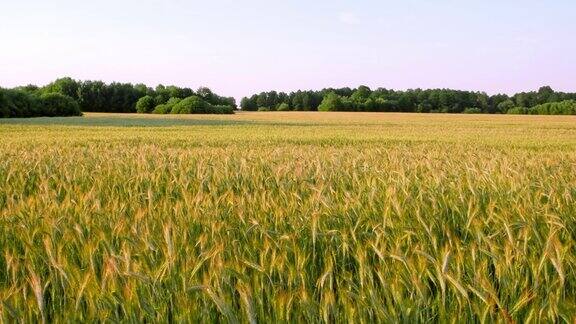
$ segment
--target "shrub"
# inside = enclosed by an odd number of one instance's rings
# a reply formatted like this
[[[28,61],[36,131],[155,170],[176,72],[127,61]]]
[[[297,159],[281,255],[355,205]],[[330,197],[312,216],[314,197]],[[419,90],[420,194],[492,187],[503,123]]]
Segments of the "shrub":
[[[182,98],[172,97],[165,103],[168,105],[173,107],[175,105],[182,101]]]
[[[152,112],[154,114],[168,114],[170,113],[172,108],[169,106],[165,104],[159,104],[161,105],[157,105]]]
[[[530,108],[529,112],[530,114],[545,115],[576,115],[576,101],[572,100],[568,100],[560,102],[547,103]]]
[[[165,104],[161,104],[156,106],[152,113],[157,114],[168,114],[172,112],[174,106],[181,102],[182,100],[183,99],[173,97],[168,100]]]
[[[266,107],[260,107],[259,106],[258,111],[262,112],[266,112],[270,111],[270,108]]]
[[[512,100],[508,99],[498,104],[497,107],[499,111],[505,113],[509,110],[515,108],[515,104]]]
[[[10,111],[8,105],[8,100],[6,92],[8,92],[0,87],[0,118],[6,118],[10,117]]]
[[[184,99],[179,102],[172,107],[171,114],[199,114],[206,113],[209,106],[207,102],[197,96],[192,96]]]
[[[184,99],[174,98],[169,99],[166,104],[161,104],[156,106],[152,113],[157,114],[196,114],[200,113],[209,114],[234,114],[234,109],[232,106],[220,105],[213,106],[207,103],[198,97],[189,97]]]
[[[320,111],[335,111],[342,110],[343,108],[342,98],[334,92],[330,92],[332,93],[327,94],[321,103],[318,107],[319,112]]]
[[[510,114],[528,114],[528,109],[524,107],[513,107],[515,108],[511,108],[505,113]]]
[[[469,108],[467,108],[463,110],[463,113],[468,114],[481,114],[482,112],[483,111],[479,108],[473,107]]]
[[[209,109],[209,113],[216,114],[234,114],[234,108],[230,106],[218,105],[216,106],[210,106]]]
[[[152,96],[146,95],[138,100],[136,104],[136,111],[139,113],[150,113],[154,110],[155,106],[155,101],[153,97]]]
[[[32,117],[47,116],[51,117],[58,116],[78,116],[82,115],[78,103],[71,97],[58,93],[47,93],[40,96],[35,95],[31,92],[18,89],[6,90],[8,89],[0,89],[0,117],[11,117],[15,118],[22,117]]]
[[[426,113],[430,112],[432,105],[428,102],[424,102],[417,105],[416,112],[422,113]]]
[[[41,108],[44,116],[81,116],[82,114],[78,104],[75,100],[68,96],[58,93],[50,93],[44,94],[40,97],[41,104]]]
[[[290,109],[289,105],[286,103],[282,103],[278,106],[277,110],[280,111],[289,111]]]
[[[1,110],[0,116],[7,117],[28,117],[43,116],[39,102],[38,97],[22,90],[18,90],[14,89],[10,90],[2,89],[3,96],[2,94],[3,99],[0,100],[0,112]]]
[[[170,110],[176,105],[182,101],[182,99],[181,98],[171,97],[166,103],[166,104],[170,109]]]

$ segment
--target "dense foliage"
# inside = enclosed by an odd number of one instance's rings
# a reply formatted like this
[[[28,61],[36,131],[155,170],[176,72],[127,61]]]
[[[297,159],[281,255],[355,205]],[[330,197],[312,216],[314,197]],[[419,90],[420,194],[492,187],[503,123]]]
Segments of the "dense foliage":
[[[78,104],[75,100],[68,96],[58,93],[49,93],[45,94],[41,94],[40,98],[44,113],[45,116],[74,116],[81,115],[80,109]]]
[[[171,113],[174,114],[184,114],[201,113],[205,113],[208,107],[207,102],[196,96],[191,96],[176,103],[172,108]]]
[[[141,84],[134,85],[127,83],[114,83],[107,85],[98,81],[86,81],[82,82],[78,82],[78,93],[77,97],[83,111],[106,112],[137,112],[136,103],[142,98],[146,98],[138,112],[152,112],[156,106],[167,103],[170,98],[176,98],[183,99],[193,96],[197,96],[211,105],[223,105],[236,108],[235,98],[229,97],[223,97],[213,93],[210,89],[205,87],[199,88],[196,92],[189,88],[182,88],[175,86],[167,86],[159,85],[153,89]],[[61,79],[55,82],[62,82]]]
[[[564,100],[566,101],[546,103],[529,108],[523,107],[515,107],[508,110],[508,114],[522,114],[545,115],[576,115],[576,100]]]
[[[548,103],[553,103],[568,100],[576,100],[576,93],[568,93],[556,92],[549,87],[542,87],[536,92],[525,92],[510,96],[501,94],[490,96],[482,92],[477,92],[442,89],[395,91],[381,88],[373,90],[365,86],[361,86],[356,89],[345,88],[337,89],[330,88],[319,91],[297,91],[289,94],[282,92],[271,91],[253,95],[242,99],[241,106],[242,110],[255,111],[293,110],[300,111],[357,111],[416,112],[473,113],[506,113],[510,110],[517,111],[517,107],[529,108]],[[551,114],[564,114],[571,109],[551,107],[530,110],[534,113]]]
[[[50,117],[59,116],[77,116],[81,114],[78,104],[75,100],[70,97],[60,93],[46,93],[32,92],[21,89],[4,89],[0,88],[0,118],[13,118],[46,116]]]
[[[150,113],[154,110],[155,106],[155,102],[154,97],[150,96],[151,95],[147,95],[143,97],[142,97],[137,101],[136,106],[136,111],[139,113]]]
[[[190,96],[183,99],[171,97],[166,103],[159,104],[150,111],[148,104],[149,99],[145,97],[141,98],[137,103],[137,107],[139,107],[138,112],[142,113],[146,113],[150,112],[156,114],[233,114],[235,109],[231,106],[221,105],[213,105],[202,98],[198,96]]]
[[[550,114],[576,114],[573,103],[576,99],[576,93],[557,92],[548,86],[542,87],[537,91],[519,93],[511,96],[500,94],[490,96],[483,92],[464,91],[445,89],[414,89],[399,91],[381,88],[373,90],[365,86],[361,86],[355,89],[347,88],[329,88],[318,91],[298,91],[290,93],[271,91],[242,98],[241,109],[248,111],[332,111],[466,113]],[[189,88],[159,85],[155,89],[142,84],[121,83],[115,82],[108,84],[101,81],[78,81],[68,77],[58,79],[43,87],[30,85],[13,89],[3,89],[0,94],[0,117],[13,117],[52,116],[43,110],[40,96],[54,92],[75,99],[81,111],[92,112],[155,113],[159,114],[176,113],[233,113],[237,106],[234,98],[219,96],[206,87],[202,87],[195,91]],[[185,103],[175,102],[188,99]]]
[[[214,93],[208,88],[202,87],[195,91],[189,88],[182,88],[174,86],[167,86],[159,85],[154,89],[142,84],[121,83],[115,82],[108,84],[101,81],[79,81],[66,77],[58,79],[43,87],[31,85],[9,90],[3,90],[0,96],[0,116],[15,117],[49,116],[35,104],[40,102],[36,99],[45,94],[56,93],[70,97],[77,102],[81,111],[90,112],[107,112],[130,113],[135,112],[152,113],[158,105],[165,104],[172,98],[184,99],[193,96],[199,97],[210,106],[224,106],[231,107],[227,110],[233,111],[236,107],[235,99],[231,97],[223,97]],[[10,102],[19,102],[17,106],[7,103],[5,92],[9,92],[9,97],[17,97]],[[36,100],[33,104],[30,100]]]

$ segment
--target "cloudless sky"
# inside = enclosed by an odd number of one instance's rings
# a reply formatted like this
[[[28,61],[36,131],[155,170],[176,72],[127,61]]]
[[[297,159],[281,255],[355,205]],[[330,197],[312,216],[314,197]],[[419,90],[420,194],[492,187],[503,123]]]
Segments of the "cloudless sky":
[[[193,88],[208,86],[221,95],[240,97],[262,91],[273,90],[286,91],[362,85],[399,89],[416,88],[449,88],[511,93],[551,85],[555,90],[576,91],[576,0],[407,0],[401,1],[345,0],[221,0],[199,1],[171,0],[101,0],[97,1],[61,0],[3,0],[0,4],[0,86],[9,87],[31,83],[41,85],[61,76],[96,80],[185,86]]]

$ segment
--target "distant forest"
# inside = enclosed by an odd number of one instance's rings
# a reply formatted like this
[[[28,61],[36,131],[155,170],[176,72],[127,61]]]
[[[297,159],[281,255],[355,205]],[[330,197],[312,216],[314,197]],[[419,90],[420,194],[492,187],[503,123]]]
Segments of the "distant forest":
[[[433,113],[476,113],[543,114],[559,114],[572,115],[576,114],[576,93],[569,93],[557,92],[548,86],[542,87],[537,91],[519,93],[512,96],[501,94],[490,96],[483,92],[476,92],[445,89],[434,89],[426,90],[418,89],[403,91],[398,91],[381,88],[373,90],[365,86],[361,86],[355,89],[347,88],[329,88],[318,91],[298,91],[289,93],[272,91],[253,95],[242,99],[241,104],[242,110],[253,111],[350,111],[373,112],[410,112]]]
[[[177,113],[232,113],[237,107],[234,98],[220,96],[212,92],[209,88],[201,87],[195,91],[189,88],[159,85],[154,88],[149,87],[143,84],[119,83],[115,82],[108,84],[101,81],[79,81],[67,77],[56,80],[45,86],[41,87],[30,85],[9,89],[0,89],[0,117],[72,116],[87,112],[137,113],[137,103],[142,98],[148,98],[144,101],[152,108],[139,111],[150,113],[155,107],[169,103],[182,100],[181,109]],[[198,110],[190,109],[190,102],[202,107]]]
[[[550,86],[542,87],[537,91],[519,93],[512,96],[500,94],[490,96],[483,92],[478,92],[441,89],[396,91],[382,88],[373,90],[365,86],[361,86],[355,89],[347,88],[329,88],[318,91],[298,91],[289,93],[272,91],[258,94],[243,98],[240,105],[242,110],[249,111],[349,111],[374,112],[464,113],[576,115],[576,93],[555,92]],[[231,114],[238,108],[234,98],[217,95],[208,88],[202,87],[196,90],[174,86],[157,85],[154,89],[143,84],[119,83],[115,82],[108,84],[101,81],[78,81],[68,77],[58,79],[43,87],[30,85],[9,89],[0,88],[0,117],[75,116],[88,112],[179,114]]]

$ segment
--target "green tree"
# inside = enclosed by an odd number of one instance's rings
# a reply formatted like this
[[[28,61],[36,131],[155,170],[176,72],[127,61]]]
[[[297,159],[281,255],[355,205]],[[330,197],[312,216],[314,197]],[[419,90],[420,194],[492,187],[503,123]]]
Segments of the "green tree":
[[[154,109],[155,105],[155,101],[153,97],[149,95],[146,95],[138,100],[136,104],[136,109],[138,113],[151,113]]]
[[[568,101],[546,103],[539,105],[533,107],[528,110],[528,113],[532,114],[543,115],[576,115],[576,101],[572,100],[566,100]]]
[[[44,117],[45,116],[78,116],[82,115],[78,103],[72,98],[68,96],[58,93],[49,93],[43,94],[40,98]]]
[[[8,91],[0,87],[0,118],[6,118],[11,117],[8,100],[7,92]]]
[[[267,97],[267,101],[266,105],[268,108],[269,106],[271,110],[276,110],[276,109],[278,105],[278,94],[276,91],[272,91],[268,93]]]
[[[170,86],[166,87],[166,90],[170,98],[185,98],[183,89],[180,88],[172,85],[173,86]]]
[[[165,104],[161,105],[165,107],[163,108],[169,112],[171,112],[174,107],[175,106],[183,100],[183,99],[172,97],[174,98],[170,98]]]
[[[279,111],[289,111],[290,109],[289,105],[288,104],[283,102],[283,103],[280,104],[277,109]]]
[[[258,107],[256,101],[256,97],[255,95],[249,98],[247,97],[242,98],[241,103],[241,109],[247,111],[253,111],[257,110]]]
[[[1,109],[9,112],[9,117],[31,117],[42,116],[46,115],[43,112],[42,107],[37,96],[22,90],[13,89],[5,91],[5,104],[8,108]]]
[[[70,97],[74,99],[78,99],[78,93],[79,85],[76,81],[69,77],[63,77],[65,78],[60,78],[49,84],[44,87],[42,93],[59,93]]]
[[[550,102],[550,98],[554,96],[555,93],[553,89],[549,86],[544,86],[540,88],[539,89],[537,93],[537,103],[542,104]]]
[[[371,94],[371,90],[369,87],[361,85],[354,92],[351,96],[350,98],[354,101],[358,103],[363,103],[369,98]]]
[[[192,96],[184,99],[174,105],[171,111],[172,114],[197,114],[206,113],[209,106],[207,102],[201,98],[197,96]]]
[[[515,108],[508,109],[506,113],[509,114],[516,114],[514,115],[523,114],[528,114],[528,108],[524,107],[513,107]]]
[[[84,81],[79,84],[78,95],[78,102],[82,111],[95,112],[104,112],[109,110],[108,102],[107,98],[109,93],[107,85],[101,81]]]
[[[515,107],[515,103],[511,100],[509,99],[502,102],[497,105],[498,111],[505,113],[509,110]]]
[[[157,105],[166,103],[169,99],[170,98],[170,94],[169,92],[164,85],[160,84],[156,86],[155,91],[155,104]]]
[[[338,111],[342,109],[342,98],[334,92],[331,92],[326,95],[321,103],[318,108],[319,111]]]
[[[482,112],[483,111],[479,108],[475,107],[470,107],[472,108],[467,108],[462,111],[462,113],[467,114],[481,114]]]
[[[201,87],[197,90],[196,94],[205,101],[209,103],[215,103],[215,94],[207,87]]]
[[[263,92],[261,92],[257,97],[256,101],[256,105],[259,107],[266,107],[268,103],[267,93]]]
[[[303,110],[303,95],[302,91],[298,90],[300,91],[294,92],[290,95],[291,99],[291,108],[292,106],[295,111]]]
[[[159,104],[161,105],[157,105],[152,112],[154,114],[167,114],[171,113],[172,107],[171,107],[166,104]]]

